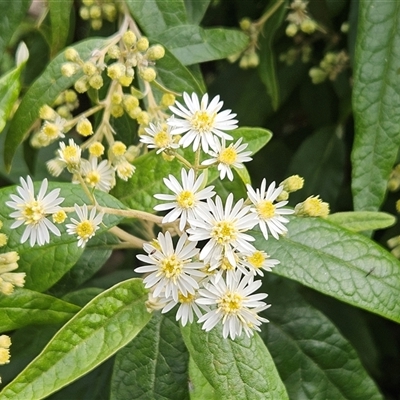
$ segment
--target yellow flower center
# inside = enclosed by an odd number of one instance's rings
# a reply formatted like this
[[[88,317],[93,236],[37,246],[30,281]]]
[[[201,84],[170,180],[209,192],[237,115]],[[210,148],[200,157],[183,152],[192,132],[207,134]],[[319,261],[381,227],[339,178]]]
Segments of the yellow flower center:
[[[221,151],[218,157],[218,161],[221,163],[230,165],[236,162],[237,158],[237,154],[236,150],[232,147],[229,147]]]
[[[174,281],[179,277],[182,272],[183,268],[183,262],[174,254],[167,258],[163,259],[160,266],[160,271],[166,278],[171,279]]]
[[[255,268],[257,269],[262,267],[266,257],[265,253],[264,253],[260,251],[255,251],[251,256],[247,257],[247,261]]]
[[[53,222],[58,223],[63,223],[65,220],[67,216],[64,210],[60,210],[52,215]]]
[[[25,224],[36,224],[45,217],[44,207],[43,207],[42,203],[36,200],[34,200],[25,205],[23,211],[22,209],[22,214],[26,220]]]
[[[126,145],[123,143],[118,141],[117,143],[116,141],[112,147],[112,151],[115,156],[121,156],[125,154],[126,150]]]
[[[220,266],[222,270],[226,270],[226,271],[230,270],[234,270],[235,268],[229,261],[225,256],[222,261]]]
[[[180,207],[186,209],[191,208],[194,206],[195,202],[195,198],[193,192],[186,190],[182,190],[184,191],[180,192],[176,199],[179,206]]]
[[[236,239],[237,235],[237,230],[232,222],[226,221],[220,221],[216,223],[211,232],[211,235],[218,244],[225,244],[230,242],[231,241]]]
[[[237,314],[240,310],[242,307],[242,302],[244,298],[244,297],[237,293],[233,292],[226,292],[224,296],[218,301],[218,307],[225,315],[232,314]]]
[[[6,364],[9,363],[10,358],[10,354],[8,349],[2,348],[0,348],[0,365]]]
[[[89,185],[94,186],[96,186],[100,181],[101,177],[98,171],[91,171],[87,174],[86,179],[86,181]]]
[[[95,230],[92,223],[88,220],[86,220],[79,223],[76,228],[76,233],[80,238],[85,239],[89,239],[93,234]]]
[[[195,297],[195,295],[188,293],[186,296],[179,292],[178,297],[178,301],[183,304],[186,303],[192,303],[194,301]]]
[[[56,124],[47,122],[43,127],[42,132],[50,139],[56,139],[59,135],[59,129],[57,125]]]
[[[262,200],[257,206],[257,210],[260,216],[264,219],[268,219],[273,217],[274,215],[275,217],[275,207],[271,201],[267,200]]]
[[[78,149],[74,146],[66,146],[64,150],[62,152],[64,158],[67,163],[76,162],[79,157]]]
[[[204,111],[196,111],[192,117],[191,116],[190,122],[192,129],[199,132],[200,133],[208,132],[213,128],[216,115],[216,113],[210,114],[208,112]]]
[[[89,148],[89,153],[94,156],[99,157],[104,154],[104,146],[99,142],[94,142]]]
[[[154,142],[157,147],[162,148],[167,147],[170,141],[170,135],[165,130],[161,130],[154,135]]]

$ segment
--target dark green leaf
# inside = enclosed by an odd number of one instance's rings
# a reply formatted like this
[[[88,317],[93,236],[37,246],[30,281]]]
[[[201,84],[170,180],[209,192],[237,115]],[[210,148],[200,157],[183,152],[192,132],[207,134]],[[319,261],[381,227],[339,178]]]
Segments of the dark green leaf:
[[[190,395],[190,400],[201,400],[205,399],[210,400],[219,400],[215,391],[201,372],[191,357],[189,360],[189,366],[190,388],[191,388]]]
[[[188,387],[188,354],[182,339],[181,333],[173,315],[167,316],[157,313],[135,339],[117,353],[112,379],[110,399],[115,400],[148,399],[172,399],[176,400],[189,398]]]
[[[400,295],[400,262],[388,252],[363,235],[349,231],[320,218],[307,218],[291,217],[288,226],[288,235],[277,240],[270,238],[267,242],[260,232],[253,231],[256,241],[256,246],[266,251],[281,262],[273,271],[277,274],[287,277],[304,285],[348,303],[396,321],[400,323],[400,303],[397,301]]]
[[[256,400],[277,399],[281,400],[288,399],[285,388],[277,372],[273,361],[265,345],[257,334],[250,338],[244,335],[234,341],[223,338],[221,326],[216,327],[208,333],[202,330],[199,324],[193,323],[181,329],[185,343],[194,362],[215,391],[218,399],[240,399]]]
[[[151,315],[147,313],[144,305],[147,295],[143,287],[142,281],[138,279],[133,279],[121,283],[100,294],[89,303],[58,331],[45,348],[27,367],[18,377],[2,390],[0,397],[4,399],[27,398],[42,399],[85,374],[110,357],[134,338],[147,323],[150,319]]]
[[[352,155],[352,187],[355,210],[367,210],[374,211],[378,209],[384,200],[389,175],[395,161],[400,143],[400,115],[398,111],[400,107],[400,82],[399,78],[400,62],[400,32],[398,28],[400,19],[400,2],[384,2],[377,0],[367,0],[360,3],[355,62],[353,102],[356,132]]]
[[[382,229],[389,227],[395,224],[397,218],[390,214],[382,212],[364,211],[356,211],[354,212],[340,212],[328,215],[327,219],[330,221],[347,229],[357,232],[373,230]]]
[[[290,399],[382,399],[378,389],[363,367],[355,351],[350,344],[341,334],[328,318],[311,306],[297,293],[295,285],[281,279],[271,279],[268,291],[269,295],[268,299],[273,306],[265,312],[265,316],[271,321],[267,324],[263,324],[261,336],[267,344],[280,375],[286,387]]]
[[[73,85],[80,75],[79,73],[70,78],[64,77],[61,73],[61,66],[66,61],[63,53],[52,60],[43,73],[31,86],[25,95],[14,116],[7,134],[4,151],[4,160],[8,171],[11,167],[11,163],[17,148],[25,138],[28,133],[39,116],[39,109],[45,104],[52,104],[61,92]],[[86,40],[73,46],[79,53],[82,59],[88,58],[93,50],[100,48],[104,44],[105,40],[96,38]]]
[[[1,332],[5,332],[20,328],[28,325],[51,324],[56,324],[66,322],[71,318],[79,311],[80,307],[54,297],[25,289],[17,289],[10,295],[2,295],[0,298],[0,318],[1,324],[0,328]]]

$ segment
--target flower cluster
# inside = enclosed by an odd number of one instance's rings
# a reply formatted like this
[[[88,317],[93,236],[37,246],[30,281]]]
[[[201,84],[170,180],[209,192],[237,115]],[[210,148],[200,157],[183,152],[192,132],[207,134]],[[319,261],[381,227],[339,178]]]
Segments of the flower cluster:
[[[6,335],[0,335],[0,365],[4,365],[9,363],[10,361],[10,354],[9,349],[12,343],[10,337]],[[1,382],[1,376],[0,378],[0,384]]]

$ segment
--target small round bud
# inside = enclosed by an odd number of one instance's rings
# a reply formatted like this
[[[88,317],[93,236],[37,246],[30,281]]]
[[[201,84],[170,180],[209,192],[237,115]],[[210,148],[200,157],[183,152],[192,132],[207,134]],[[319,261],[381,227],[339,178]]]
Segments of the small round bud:
[[[85,75],[90,76],[95,75],[93,74],[97,73],[97,68],[95,64],[92,62],[89,61],[85,62],[82,68],[83,71]]]
[[[89,85],[93,88],[97,90],[101,88],[103,85],[103,80],[100,74],[96,74],[92,76],[91,76],[89,80]]]
[[[67,77],[71,77],[72,76],[76,73],[79,68],[80,67],[76,64],[71,62],[67,62],[67,63],[62,64],[61,68],[61,72],[63,76]]]
[[[82,0],[82,2],[85,6],[89,7],[93,5],[94,4],[94,0]]]
[[[248,31],[250,29],[251,25],[251,20],[248,18],[244,18],[240,20],[239,25],[242,31]]]
[[[149,46],[149,42],[147,38],[143,36],[137,41],[136,46],[137,50],[141,52],[143,52],[147,50]]]
[[[120,49],[117,45],[113,45],[108,49],[107,53],[110,58],[114,59],[118,59],[120,57],[121,53]]]
[[[89,10],[89,14],[91,19],[97,19],[101,18],[102,13],[101,11],[101,7],[97,5],[92,5]]]
[[[122,156],[125,154],[126,150],[126,146],[123,142],[119,141],[115,141],[111,148],[111,150],[112,154],[117,157]]]
[[[91,26],[93,30],[100,30],[103,24],[102,19],[98,18],[99,19],[92,19],[91,22]]]
[[[114,92],[111,96],[111,103],[114,104],[120,104],[122,101],[122,94],[120,93]]]
[[[145,81],[150,82],[154,81],[156,77],[156,72],[153,68],[149,67],[148,67],[140,70],[140,74],[141,78]]]
[[[65,56],[66,60],[73,62],[78,62],[80,59],[79,53],[73,48],[67,48],[65,51]]]
[[[313,84],[317,84],[321,83],[326,80],[327,74],[327,73],[321,69],[317,67],[316,67],[309,69],[309,75],[311,79]]]
[[[57,106],[56,112],[63,118],[68,119],[72,117],[72,115],[69,108],[65,105],[63,105],[58,107]]]
[[[296,24],[292,23],[290,23],[286,28],[286,32],[285,30],[286,35],[290,37],[294,37],[298,31],[298,28]]]
[[[316,22],[310,19],[306,19],[301,23],[300,28],[303,32],[307,34],[311,34],[314,33],[317,27],[317,26]]]
[[[79,10],[79,14],[82,19],[85,20],[89,20],[90,18],[90,12],[88,7],[84,6],[82,6]]]
[[[91,123],[88,119],[84,117],[79,120],[76,126],[76,128],[77,132],[83,136],[89,136],[93,134],[93,128]]]
[[[123,34],[122,39],[123,43],[128,47],[132,47],[136,42],[137,39],[135,33],[129,30]]]
[[[128,111],[128,113],[129,117],[133,119],[137,119],[140,114],[142,111],[141,107],[138,106],[133,109]]]
[[[175,98],[176,99],[174,95],[170,93],[166,93],[162,95],[161,102],[160,101],[161,106],[166,107],[172,106],[175,102]]]
[[[2,247],[6,245],[8,240],[8,238],[6,234],[2,233],[0,233],[0,247]]]
[[[61,210],[53,214],[52,215],[52,219],[54,223],[60,224],[64,222],[66,220],[67,216],[64,210]]]
[[[139,124],[144,125],[148,125],[150,121],[150,117],[148,113],[145,111],[141,111],[137,117],[137,120]]]
[[[125,65],[119,62],[117,62],[112,64],[107,67],[107,74],[111,79],[115,79],[116,80],[123,76],[125,73],[126,69]]]
[[[248,54],[244,54],[240,60],[239,62],[239,66],[241,69],[245,69],[249,68],[249,58]]]
[[[134,96],[128,94],[123,96],[123,105],[127,111],[128,112],[129,112],[139,106],[139,100]]]
[[[132,77],[133,79],[134,75],[134,68],[130,67],[127,67],[126,70],[125,75],[128,77]]]
[[[291,193],[299,190],[303,188],[304,184],[304,178],[303,178],[298,175],[292,175],[280,183],[280,186],[283,186],[283,190],[288,191],[286,192]]]
[[[102,9],[104,18],[108,21],[111,22],[115,21],[117,13],[117,10],[114,4],[110,3],[107,3],[102,5]]]
[[[76,92],[72,90],[69,90],[65,91],[65,101],[68,103],[74,103],[78,100]]]
[[[349,28],[349,22],[343,22],[340,28],[341,32],[346,34],[347,32],[348,34]]]
[[[124,112],[124,111],[122,106],[118,104],[113,104],[110,111],[111,115],[115,118],[119,118],[119,117],[123,116]]]
[[[122,86],[127,87],[132,83],[133,79],[133,77],[125,75],[119,78],[118,81]]]
[[[257,53],[255,52],[251,52],[248,56],[248,68],[256,68],[259,64],[259,57]]]
[[[94,156],[97,157],[101,157],[104,153],[105,149],[103,145],[101,143],[97,141],[90,145],[89,150],[89,154]]]
[[[148,49],[146,54],[148,59],[153,61],[158,60],[164,57],[165,53],[165,50],[163,46],[161,45],[156,45],[152,46]]]
[[[86,76],[85,76],[76,81],[74,85],[74,89],[79,93],[85,93],[88,89],[89,88],[87,78]]]
[[[54,109],[49,106],[46,104],[42,106],[39,111],[39,116],[41,119],[48,120],[55,120],[57,116],[57,114]]]

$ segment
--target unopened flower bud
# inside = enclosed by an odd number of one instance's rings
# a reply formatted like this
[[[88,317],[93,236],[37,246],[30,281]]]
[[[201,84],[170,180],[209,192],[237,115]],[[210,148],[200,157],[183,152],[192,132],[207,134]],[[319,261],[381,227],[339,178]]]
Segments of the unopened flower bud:
[[[165,53],[165,50],[163,46],[161,45],[156,45],[152,46],[148,49],[146,54],[148,59],[153,61],[158,60],[164,57]]]
[[[88,89],[89,88],[87,78],[86,76],[85,76],[76,81],[74,85],[74,89],[79,93],[85,93]]]
[[[78,122],[76,126],[76,128],[77,132],[83,136],[89,136],[93,134],[93,130],[91,122],[86,118],[81,118]]]
[[[309,196],[304,202],[300,203],[295,206],[295,214],[299,216],[321,217],[323,218],[328,216],[329,212],[329,204],[323,201],[317,196]]]
[[[49,106],[46,104],[42,106],[39,111],[39,117],[44,120],[55,120],[57,116],[57,114],[54,109]]]
[[[149,67],[148,67],[140,70],[140,74],[141,78],[145,81],[150,82],[154,81],[156,77],[156,72],[153,68]]]
[[[129,112],[139,106],[139,101],[136,97],[128,94],[123,96],[123,105],[128,112]]]
[[[89,61],[85,62],[82,68],[83,72],[88,76],[91,76],[97,73],[97,68],[95,64],[92,62]]]
[[[0,233],[0,247],[2,247],[6,245],[8,240],[8,238],[6,234],[2,233]]]
[[[290,37],[294,37],[298,31],[298,28],[296,24],[292,23],[290,23],[286,28],[286,35]]]
[[[119,58],[121,54],[120,49],[117,45],[113,45],[108,49],[107,53],[108,55],[111,59],[117,59]]]
[[[118,79],[125,74],[126,68],[122,63],[118,62],[112,64],[107,67],[107,75],[112,79]]]
[[[111,103],[114,104],[120,104],[122,101],[122,94],[117,92],[114,92],[111,96]]]
[[[119,141],[116,141],[112,146],[110,150],[111,150],[112,154],[117,157],[122,156],[125,154],[126,150],[126,146],[123,142]]]
[[[68,103],[74,103],[77,99],[77,95],[75,91],[71,90],[67,90],[65,93],[65,101]]]
[[[280,183],[280,186],[283,186],[283,190],[288,191],[286,192],[291,193],[299,190],[303,188],[304,184],[304,178],[303,178],[298,175],[292,175]]]
[[[107,21],[111,22],[115,21],[116,16],[117,14],[117,10],[115,4],[111,3],[106,3],[102,5],[103,16]]]
[[[67,216],[64,210],[61,210],[53,214],[52,215],[52,219],[54,223],[60,224],[64,222],[67,217]]]
[[[147,50],[149,46],[149,42],[147,38],[143,36],[137,41],[136,46],[137,50],[141,52],[143,52]]]
[[[311,34],[314,33],[317,27],[317,26],[316,22],[310,19],[306,19],[301,23],[300,28],[303,32],[307,34]]]
[[[91,22],[91,26],[93,30],[100,30],[103,24],[102,19],[100,18],[96,19],[92,19]]]
[[[174,95],[170,93],[166,93],[162,95],[161,102],[160,101],[161,106],[166,107],[172,106],[175,102],[175,98],[176,99]]]
[[[101,11],[101,7],[97,5],[92,5],[89,10],[89,12],[90,18],[94,19],[98,19],[101,18],[102,13]]]
[[[96,74],[92,76],[91,76],[88,83],[93,88],[97,90],[101,88],[103,85],[103,80],[100,74]]]
[[[103,155],[104,153],[105,148],[104,147],[100,142],[95,142],[91,144],[89,148],[89,154],[95,156],[95,157],[99,157]]]
[[[121,105],[117,104],[113,104],[111,107],[111,112],[110,110],[111,115],[115,118],[119,118],[119,117],[123,116],[124,112],[123,107]]]
[[[251,24],[251,20],[248,18],[244,18],[240,20],[239,25],[242,31],[248,31],[250,28]]]
[[[327,76],[327,73],[323,70],[322,69],[317,67],[314,67],[309,70],[309,75],[311,79],[313,84],[318,84],[324,82]]]
[[[82,6],[79,10],[79,14],[82,19],[85,20],[89,20],[90,18],[90,12],[88,7],[84,6]]]
[[[141,107],[137,106],[139,107],[132,108],[134,109],[128,111],[128,113],[129,117],[133,119],[137,119],[140,114],[142,111]]]
[[[67,77],[71,77],[72,76],[78,71],[79,67],[77,64],[71,62],[67,62],[67,63],[62,64],[61,68],[61,72],[63,76]]]
[[[67,48],[65,51],[65,56],[66,60],[77,63],[80,59],[79,53],[73,48]]]
[[[148,125],[150,121],[150,117],[148,113],[145,111],[141,111],[137,117],[137,120],[139,124],[144,125]]]
[[[118,81],[122,86],[127,87],[132,83],[133,79],[133,77],[125,75],[122,75],[118,80]]]
[[[125,32],[122,37],[123,42],[127,47],[131,47],[135,44],[137,39],[135,33],[129,30]]]

